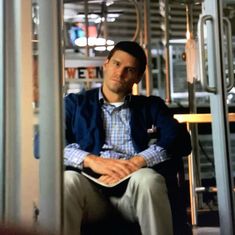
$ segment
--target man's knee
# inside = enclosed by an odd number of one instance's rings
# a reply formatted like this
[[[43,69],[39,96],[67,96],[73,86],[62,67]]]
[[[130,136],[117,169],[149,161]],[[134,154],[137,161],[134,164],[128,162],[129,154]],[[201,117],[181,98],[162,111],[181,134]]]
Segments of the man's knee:
[[[139,187],[140,189],[141,187],[141,191],[145,191],[146,190],[162,192],[166,193],[167,191],[166,185],[164,177],[156,172],[152,169],[146,168],[140,169],[137,173],[132,176],[130,180],[133,184],[134,185]]]
[[[74,171],[65,171],[64,174],[64,189],[65,195],[66,197],[66,193],[73,193],[74,190],[77,191],[82,187],[81,177],[80,174]]]
[[[75,184],[78,180],[78,173],[74,171],[65,171],[64,174],[64,184],[68,186]]]
[[[79,179],[79,173],[75,171],[69,170],[67,171],[65,171],[64,174],[64,179],[65,183],[69,183],[68,184],[72,183],[77,180],[78,177]]]

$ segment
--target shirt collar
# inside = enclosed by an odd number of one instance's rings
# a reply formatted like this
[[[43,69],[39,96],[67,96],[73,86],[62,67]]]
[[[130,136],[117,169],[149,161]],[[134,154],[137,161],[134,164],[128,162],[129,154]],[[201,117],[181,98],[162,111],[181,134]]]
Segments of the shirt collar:
[[[102,92],[102,87],[100,87],[99,89],[98,100],[99,98],[99,102],[102,106],[103,105],[105,100],[104,97],[103,93]],[[132,94],[131,93],[129,94],[125,97],[124,102],[125,105],[129,105],[129,102],[130,104]]]

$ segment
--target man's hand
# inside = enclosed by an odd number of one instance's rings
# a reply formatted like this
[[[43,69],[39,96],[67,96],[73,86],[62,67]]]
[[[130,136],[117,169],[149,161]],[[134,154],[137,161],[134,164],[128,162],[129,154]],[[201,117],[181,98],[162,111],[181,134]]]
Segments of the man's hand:
[[[105,183],[110,184],[115,183],[123,178],[128,175],[146,165],[145,159],[140,156],[135,156],[129,160],[115,159],[108,159],[100,157],[95,155],[90,154],[85,158],[84,163],[84,167],[87,167],[91,169],[95,172],[102,175],[99,180]]]
[[[145,160],[142,156],[136,155],[132,157],[129,161],[131,161],[132,162],[140,168],[148,166],[147,165]]]

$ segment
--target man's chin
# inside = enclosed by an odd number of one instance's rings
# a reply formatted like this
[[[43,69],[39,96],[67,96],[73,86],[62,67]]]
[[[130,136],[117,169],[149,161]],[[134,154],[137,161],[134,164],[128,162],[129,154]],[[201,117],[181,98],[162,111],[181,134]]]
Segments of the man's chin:
[[[118,87],[112,87],[110,90],[114,93],[123,93],[123,89],[122,89]]]

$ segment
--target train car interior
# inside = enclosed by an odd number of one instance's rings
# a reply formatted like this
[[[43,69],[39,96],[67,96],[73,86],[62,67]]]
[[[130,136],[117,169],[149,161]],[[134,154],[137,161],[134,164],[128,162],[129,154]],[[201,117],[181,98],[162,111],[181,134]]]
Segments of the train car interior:
[[[182,181],[187,211],[187,222],[193,235],[215,234],[228,235],[235,235],[235,199],[234,195],[235,159],[235,90],[234,86],[235,64],[235,0],[56,0],[52,1],[46,0],[0,0],[0,155],[0,223],[13,225],[13,229],[20,227],[26,228],[30,231],[45,231],[51,234],[61,234],[63,226],[63,159],[64,137],[63,127],[64,117],[63,97],[70,93],[74,93],[101,86],[103,77],[103,63],[108,53],[117,42],[125,40],[136,41],[144,48],[148,61],[144,77],[141,82],[133,87],[133,94],[160,96],[170,108],[179,122],[186,126],[191,136],[192,148],[191,154],[183,158]],[[36,132],[40,132],[40,159],[35,158],[34,137]],[[0,230],[0,234],[12,234],[5,231]]]

